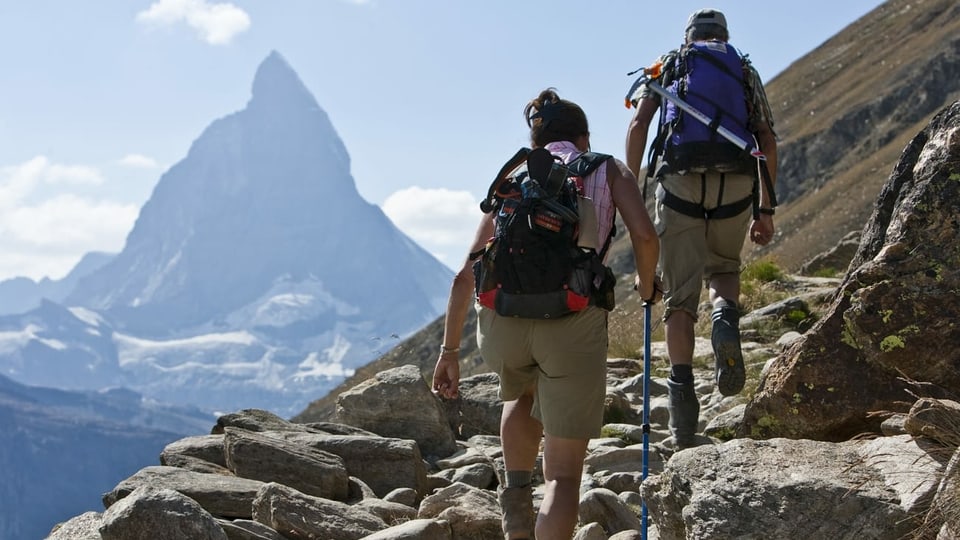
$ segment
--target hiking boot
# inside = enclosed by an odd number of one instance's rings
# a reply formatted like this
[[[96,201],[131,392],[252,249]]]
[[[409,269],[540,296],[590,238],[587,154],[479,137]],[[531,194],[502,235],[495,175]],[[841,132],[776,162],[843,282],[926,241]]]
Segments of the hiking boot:
[[[711,313],[712,325],[711,341],[715,357],[715,375],[717,387],[722,395],[729,396],[738,394],[742,389],[745,383],[745,370],[741,348],[739,328],[739,311],[735,303],[729,302],[723,302]]]
[[[497,491],[499,504],[503,513],[502,522],[502,529],[505,536],[508,540],[525,539],[534,539],[536,516],[533,509],[533,501],[532,484],[526,486],[505,488],[501,486]]]
[[[693,447],[698,445],[696,434],[698,428],[700,404],[697,398],[693,382],[685,383],[678,383],[668,377],[667,382],[668,393],[669,429],[673,437],[673,445],[676,450]]]

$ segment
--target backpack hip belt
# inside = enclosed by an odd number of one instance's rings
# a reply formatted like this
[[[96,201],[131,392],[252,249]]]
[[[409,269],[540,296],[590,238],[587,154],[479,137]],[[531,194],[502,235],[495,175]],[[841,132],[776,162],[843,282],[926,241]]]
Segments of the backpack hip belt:
[[[660,199],[665,206],[673,210],[689,217],[715,220],[731,218],[739,215],[753,206],[755,219],[758,215],[758,195],[756,187],[757,182],[754,178],[754,187],[751,194],[739,200],[707,209],[702,202],[698,203],[684,199],[672,193],[664,187],[661,182],[660,187],[663,193]],[[722,199],[723,187],[725,180],[725,173],[720,173],[720,189],[718,193],[718,201]],[[705,174],[700,174],[702,192],[705,193],[706,181]]]

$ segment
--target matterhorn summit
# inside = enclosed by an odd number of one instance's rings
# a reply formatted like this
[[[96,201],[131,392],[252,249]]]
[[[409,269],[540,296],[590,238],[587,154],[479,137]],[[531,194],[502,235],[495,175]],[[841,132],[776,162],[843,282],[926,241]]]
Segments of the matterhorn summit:
[[[246,108],[212,122],[192,144],[187,155],[163,174],[142,210],[120,254],[79,280],[62,304],[96,316],[102,327],[110,329],[116,357],[99,364],[120,367],[122,383],[155,399],[224,410],[257,407],[291,413],[327,392],[346,375],[397,344],[397,339],[423,327],[443,312],[452,272],[396,228],[379,207],[362,200],[350,172],[350,156],[328,117],[285,58],[272,51],[257,69]],[[31,333],[46,343],[72,343],[78,340],[56,334],[70,326],[47,324],[33,315]],[[7,331],[18,331],[24,320],[11,316],[2,318]],[[31,362],[23,349],[16,354],[18,362]],[[114,368],[110,383],[118,384]]]

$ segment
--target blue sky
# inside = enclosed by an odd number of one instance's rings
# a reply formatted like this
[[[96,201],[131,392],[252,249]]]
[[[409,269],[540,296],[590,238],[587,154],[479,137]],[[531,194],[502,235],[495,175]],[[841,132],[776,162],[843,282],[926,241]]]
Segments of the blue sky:
[[[700,7],[714,7],[726,12],[733,45],[748,54],[766,81],[882,2],[871,0],[656,2],[612,0],[488,0],[480,3],[451,0],[128,0],[121,2],[50,0],[0,1],[0,277],[62,278],[86,251],[119,251],[141,208],[164,171],[184,157],[190,145],[210,122],[245,107],[256,67],[274,49],[285,57],[329,116],[351,155],[353,175],[362,197],[383,207],[399,227],[448,265],[459,267],[479,216],[477,202],[503,161],[529,141],[521,112],[527,101],[548,85],[582,106],[590,119],[593,149],[622,157],[629,115],[622,98],[632,80],[625,73],[652,62],[659,54],[680,44],[687,15]]]

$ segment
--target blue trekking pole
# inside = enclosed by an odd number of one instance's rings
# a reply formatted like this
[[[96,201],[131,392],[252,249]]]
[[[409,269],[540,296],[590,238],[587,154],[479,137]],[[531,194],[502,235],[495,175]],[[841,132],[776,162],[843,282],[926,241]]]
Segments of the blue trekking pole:
[[[650,403],[649,397],[651,353],[651,303],[644,303],[644,356],[643,379],[643,406],[642,431],[643,435],[642,468],[642,482],[646,479],[648,475],[650,425],[649,421]],[[645,498],[643,498],[641,512],[641,540],[647,540],[648,528],[648,511]]]

